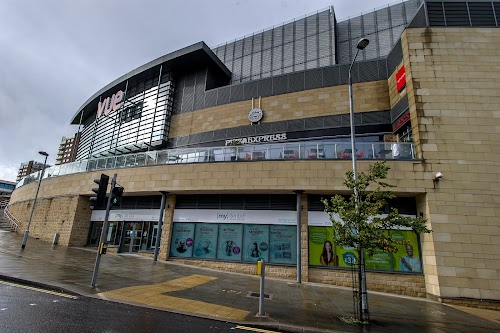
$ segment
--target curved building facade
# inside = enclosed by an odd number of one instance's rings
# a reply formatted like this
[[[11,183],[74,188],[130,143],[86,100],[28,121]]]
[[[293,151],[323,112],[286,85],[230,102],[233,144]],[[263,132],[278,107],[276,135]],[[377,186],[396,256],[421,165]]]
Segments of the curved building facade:
[[[366,171],[375,160],[386,160],[391,169],[388,178],[398,196],[385,209],[397,208],[401,214],[425,217],[434,233],[419,236],[408,230],[386,230],[394,238],[407,240],[412,245],[392,254],[380,252],[366,259],[369,289],[495,308],[500,300],[499,217],[498,167],[500,160],[496,145],[500,138],[498,108],[500,94],[495,82],[499,74],[500,36],[498,22],[500,3],[494,1],[462,2],[410,0],[337,23],[333,8],[210,49],[203,41],[166,55],[127,73],[94,94],[76,113],[70,123],[83,126],[76,162],[46,169],[29,234],[50,241],[56,232],[62,245],[97,246],[103,225],[104,211],[90,208],[93,182],[102,173],[116,175],[118,183],[126,189],[121,205],[113,206],[106,232],[108,252],[152,253],[161,230],[160,259],[213,268],[253,274],[258,258],[268,261],[270,276],[295,279],[300,264],[302,280],[348,286],[357,258],[352,249],[339,247],[333,240],[331,225],[319,199],[336,194],[349,194],[342,180],[352,167],[351,155],[356,154],[360,171]],[[24,226],[35,194],[37,173],[20,181],[7,208]],[[348,82],[349,69],[360,37],[368,38],[371,44],[359,54],[352,68],[357,151],[351,151]],[[163,223],[159,223],[162,192],[166,193]]]

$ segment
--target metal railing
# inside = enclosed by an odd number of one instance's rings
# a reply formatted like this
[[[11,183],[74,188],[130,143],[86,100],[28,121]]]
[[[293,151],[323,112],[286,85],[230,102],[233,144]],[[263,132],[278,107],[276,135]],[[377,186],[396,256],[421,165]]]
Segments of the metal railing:
[[[8,209],[8,206],[5,206],[4,210],[3,208],[4,216],[9,222],[12,229],[13,229],[16,233],[20,223],[19,222],[12,214]]]
[[[281,160],[351,160],[351,143],[332,140],[324,140],[315,142],[301,142],[279,143],[251,145],[169,149],[158,151],[154,151],[84,160],[50,167],[46,169],[43,178],[48,178],[71,174],[98,170],[147,166],[171,164],[229,162],[247,162],[268,160],[272,161]],[[357,160],[391,160],[395,159],[408,160],[416,160],[414,143],[364,142],[358,142],[356,152]],[[40,171],[24,178],[17,184],[16,188],[38,180]]]

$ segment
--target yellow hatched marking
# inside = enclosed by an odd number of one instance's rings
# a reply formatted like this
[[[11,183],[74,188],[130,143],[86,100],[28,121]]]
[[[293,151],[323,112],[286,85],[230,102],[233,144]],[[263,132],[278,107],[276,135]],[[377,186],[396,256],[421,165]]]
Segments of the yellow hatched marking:
[[[138,303],[152,306],[181,311],[195,313],[218,318],[224,318],[236,320],[243,320],[250,312],[242,310],[205,302],[195,300],[176,297],[166,295],[167,293],[177,291],[188,289],[207,283],[218,278],[196,274],[158,284],[123,288],[105,292],[100,294],[106,297]]]
[[[262,329],[250,327],[242,326],[239,325],[234,328],[238,329],[252,331],[256,332],[265,333],[278,333],[280,332],[273,331]]]
[[[40,292],[57,296],[73,299],[77,299],[77,297],[72,295],[57,292],[48,290],[40,289],[41,288],[32,287],[14,283],[9,282],[0,280],[0,284],[9,285],[9,286],[21,288],[29,290],[34,291]]]

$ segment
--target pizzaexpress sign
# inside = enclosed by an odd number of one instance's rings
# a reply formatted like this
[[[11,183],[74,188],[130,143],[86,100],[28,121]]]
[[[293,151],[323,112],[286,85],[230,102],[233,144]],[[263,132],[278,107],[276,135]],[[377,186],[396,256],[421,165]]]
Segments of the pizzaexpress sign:
[[[236,145],[251,144],[268,143],[286,141],[287,139],[287,133],[281,133],[279,134],[274,134],[258,136],[248,137],[242,138],[230,139],[226,140],[225,145],[227,146]]]

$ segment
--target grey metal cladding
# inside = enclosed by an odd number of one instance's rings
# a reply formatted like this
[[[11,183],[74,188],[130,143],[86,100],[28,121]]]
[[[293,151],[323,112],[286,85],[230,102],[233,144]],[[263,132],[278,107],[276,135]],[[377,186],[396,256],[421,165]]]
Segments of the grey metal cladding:
[[[370,61],[368,62],[361,62],[358,64],[359,68],[360,82],[374,81],[378,80],[379,75],[378,74],[378,69],[377,62]]]
[[[219,129],[221,130],[217,130],[213,131],[213,138],[216,142],[218,140],[223,140],[227,138],[228,138],[227,131],[227,129]]]
[[[400,100],[390,111],[391,122],[393,122],[402,114],[409,108],[408,97],[407,95],[404,95]]]
[[[378,79],[381,80],[388,79],[389,76],[388,75],[387,63],[385,59],[380,59],[376,61],[378,66],[378,75],[379,75]]]
[[[288,122],[286,121],[281,121],[277,122],[271,123],[271,133],[277,133],[286,132],[288,129]]]
[[[346,65],[340,65],[339,68],[340,76],[340,80],[339,84],[342,85],[348,84],[349,68],[350,65],[348,64],[344,64]]]
[[[205,70],[201,71],[198,71],[195,76],[196,81],[195,85],[194,100],[194,110],[202,108],[204,108],[205,90],[205,84],[206,76],[207,74]]]
[[[226,134],[228,139],[229,138],[237,138],[241,136],[241,128],[239,127],[235,127],[233,128],[228,128]]]
[[[324,117],[320,116],[322,117],[318,117],[306,118],[304,122],[305,129],[315,129],[324,128]]]
[[[289,89],[288,92],[296,92],[303,91],[305,86],[305,79],[304,72],[297,72],[289,75],[288,76]]]
[[[446,26],[446,23],[444,15],[444,10],[442,2],[427,2],[427,9],[429,21],[429,25],[432,26]]]
[[[206,132],[200,133],[200,142],[210,142],[214,140],[214,133],[213,131],[210,131]]]
[[[213,107],[217,105],[217,94],[218,90],[215,89],[213,90],[206,91],[205,96],[205,108],[212,107]]]
[[[273,95],[283,94],[288,92],[288,75],[282,75],[284,76],[280,76],[274,77],[272,78],[273,86]]]
[[[296,119],[292,120],[288,120],[288,131],[299,131],[304,129],[304,119]]]
[[[272,123],[260,123],[262,124],[254,125],[255,129],[257,135],[267,134],[272,133]]]
[[[323,72],[323,83],[325,87],[330,86],[335,86],[340,84],[340,71],[339,73],[340,66],[334,66],[330,67],[327,67],[322,70]]]
[[[495,11],[495,15],[497,22],[497,26],[500,26],[500,2],[493,2],[493,4]]]
[[[464,2],[443,2],[445,12],[446,24],[448,26],[470,26],[470,23],[468,15],[467,4]]]
[[[415,16],[414,17],[409,24],[408,27],[412,28],[425,27],[426,27],[426,16],[425,7],[422,5]]]
[[[258,82],[259,90],[259,96],[265,97],[272,96],[273,94],[273,79],[271,78],[266,78],[268,79],[263,79]]]
[[[230,86],[231,90],[230,91],[231,93],[230,98],[230,102],[238,102],[243,100],[243,84],[237,84],[239,85],[234,85]]]
[[[197,133],[189,135],[188,144],[191,145],[197,144],[201,142],[201,133]]]
[[[230,90],[231,86],[227,86],[218,89],[217,104],[218,105],[220,105],[229,104],[230,100]]]
[[[403,55],[401,41],[400,39],[395,45],[390,54],[388,55],[387,60],[387,67],[390,75],[391,74],[396,70],[396,69],[398,65],[402,62],[403,58]]]
[[[321,69],[313,69],[305,72],[305,89],[314,89],[323,87],[323,70]]]
[[[482,27],[482,26],[486,27],[497,26],[495,19],[495,15],[493,9],[493,4],[489,2],[468,2],[469,11],[471,20],[472,26]],[[499,18],[497,15],[497,21]]]
[[[325,127],[340,127],[342,123],[341,119],[341,115],[329,115],[331,116],[326,116],[324,117],[324,121]]]
[[[252,82],[245,83],[243,87],[243,90],[244,100],[248,100],[252,98],[258,98],[259,96],[259,82],[257,81],[250,81]]]
[[[245,126],[241,126],[241,136],[244,137],[248,136],[252,136],[256,135],[256,128],[260,126],[259,125],[253,126],[255,125],[249,125]]]

